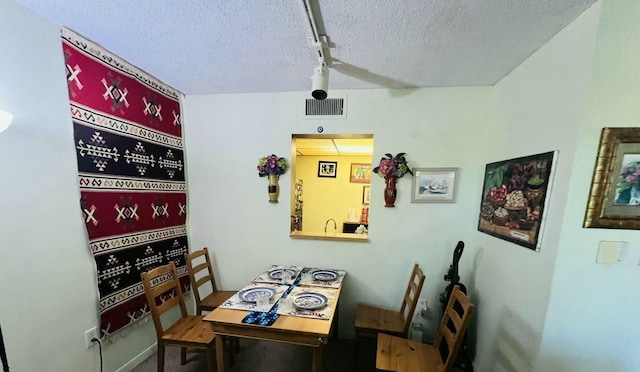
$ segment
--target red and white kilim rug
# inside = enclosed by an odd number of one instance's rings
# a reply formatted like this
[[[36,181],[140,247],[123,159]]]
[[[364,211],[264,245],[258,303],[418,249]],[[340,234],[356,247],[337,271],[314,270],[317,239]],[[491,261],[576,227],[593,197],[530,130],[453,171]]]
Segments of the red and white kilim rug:
[[[186,191],[181,120],[180,93],[164,84],[94,43],[67,29],[62,28],[62,40],[78,164],[78,181],[81,194],[80,205],[87,231],[91,251],[96,261],[102,336],[106,336],[142,318],[148,311],[140,274],[152,268],[175,261],[185,291],[190,288],[183,254],[188,252],[186,230]]]

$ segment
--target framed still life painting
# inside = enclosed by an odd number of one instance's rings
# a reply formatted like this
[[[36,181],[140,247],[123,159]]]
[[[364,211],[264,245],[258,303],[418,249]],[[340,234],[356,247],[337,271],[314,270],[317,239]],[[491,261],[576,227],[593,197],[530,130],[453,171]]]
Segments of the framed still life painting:
[[[478,224],[478,230],[488,234],[534,250],[539,251],[547,199],[553,176],[553,168],[557,151],[554,151],[486,164]]]
[[[633,229],[640,230],[640,128],[603,128],[588,200],[583,227],[589,228]]]

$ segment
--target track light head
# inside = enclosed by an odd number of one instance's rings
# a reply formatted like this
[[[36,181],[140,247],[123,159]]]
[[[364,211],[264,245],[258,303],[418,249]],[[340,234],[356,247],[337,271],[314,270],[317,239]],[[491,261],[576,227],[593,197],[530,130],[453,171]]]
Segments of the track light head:
[[[2,132],[9,127],[13,119],[13,115],[9,112],[2,109],[0,109],[0,132]]]
[[[329,71],[323,63],[314,69],[313,77],[311,77],[312,83],[312,90],[311,94],[314,99],[319,100],[323,100],[327,98],[328,84]]]

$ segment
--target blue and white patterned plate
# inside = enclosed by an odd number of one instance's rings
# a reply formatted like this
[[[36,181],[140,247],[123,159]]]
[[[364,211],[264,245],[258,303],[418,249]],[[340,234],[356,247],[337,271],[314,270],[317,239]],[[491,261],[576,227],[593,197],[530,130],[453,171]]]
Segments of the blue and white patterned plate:
[[[299,309],[306,310],[313,310],[321,308],[327,305],[327,297],[321,294],[312,292],[305,292],[295,297],[292,302],[295,307]]]
[[[288,269],[275,269],[268,271],[268,276],[272,279],[282,280],[282,275],[285,270],[289,272],[290,273],[290,277],[293,278],[295,277],[296,273],[294,270]]]
[[[323,281],[332,281],[337,279],[338,277],[338,273],[334,271],[330,270],[316,270],[312,272],[312,276],[314,280]]]
[[[269,299],[274,296],[276,292],[274,288],[266,287],[253,287],[248,289],[242,290],[238,292],[238,296],[242,301],[247,302],[256,302],[257,295],[263,293],[267,294]]]

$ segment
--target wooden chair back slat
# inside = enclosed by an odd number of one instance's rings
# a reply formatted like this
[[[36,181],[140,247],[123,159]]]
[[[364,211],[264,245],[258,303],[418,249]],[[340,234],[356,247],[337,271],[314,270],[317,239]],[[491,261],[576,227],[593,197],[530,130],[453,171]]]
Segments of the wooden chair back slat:
[[[206,277],[202,277],[196,280],[194,284],[192,281],[192,287],[195,289],[200,287],[211,280],[209,276],[204,276]]]
[[[175,289],[176,286],[173,280],[157,285],[155,285],[152,289],[152,294],[156,297],[160,296],[174,289]],[[154,285],[153,283],[150,284]]]
[[[208,272],[209,262],[209,260],[206,260],[206,261],[196,265],[193,268],[194,273],[198,273],[204,269],[207,269]],[[202,278],[206,278],[210,279],[211,275],[211,272],[209,272]]]
[[[180,302],[178,301],[180,301],[178,297],[172,297],[172,298],[164,300],[161,304],[157,306],[157,311],[159,315],[161,315],[174,306]]]

